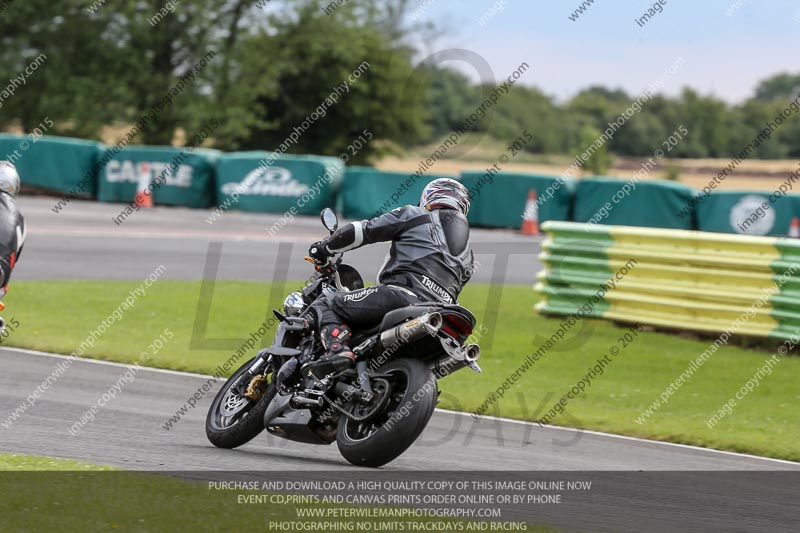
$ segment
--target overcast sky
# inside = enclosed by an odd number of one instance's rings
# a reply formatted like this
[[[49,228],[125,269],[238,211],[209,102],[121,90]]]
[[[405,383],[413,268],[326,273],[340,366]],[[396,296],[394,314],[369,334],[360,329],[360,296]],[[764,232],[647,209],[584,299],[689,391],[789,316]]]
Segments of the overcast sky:
[[[503,79],[524,61],[534,67],[523,76],[524,84],[535,85],[562,101],[589,85],[621,87],[631,94],[639,94],[681,56],[686,62],[664,85],[663,92],[674,96],[687,84],[705,94],[711,93],[730,102],[739,102],[750,96],[759,81],[778,72],[800,72],[800,24],[795,19],[800,9],[800,2],[783,0],[667,0],[663,10],[641,27],[636,22],[655,2],[635,0],[597,0],[574,22],[568,18],[583,0],[465,0],[461,1],[415,0],[411,7],[420,9],[422,18],[434,21],[446,29],[446,35],[427,47],[431,52],[453,47],[469,49],[484,57],[491,66],[496,78]],[[462,69],[476,79],[475,70],[465,63],[452,62],[451,66]],[[491,6],[500,6],[503,11],[491,16]],[[483,26],[477,21],[484,15],[490,15]],[[730,8],[736,11],[730,16],[726,13]]]

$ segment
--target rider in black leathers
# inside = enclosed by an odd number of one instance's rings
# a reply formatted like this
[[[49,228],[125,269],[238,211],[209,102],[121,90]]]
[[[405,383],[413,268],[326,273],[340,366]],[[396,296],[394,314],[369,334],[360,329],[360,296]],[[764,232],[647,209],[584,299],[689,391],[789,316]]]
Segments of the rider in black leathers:
[[[313,372],[318,377],[350,368],[356,358],[349,344],[353,328],[366,329],[377,325],[388,311],[428,300],[455,304],[463,287],[471,277],[473,269],[473,254],[469,245],[469,225],[466,218],[470,203],[468,190],[456,180],[443,178],[432,181],[425,187],[418,206],[401,207],[376,218],[347,224],[338,229],[329,237],[312,245],[308,253],[319,264],[325,264],[332,255],[377,242],[392,241],[390,252],[379,274],[377,286],[341,293],[334,293],[312,304],[317,322],[317,329],[326,353],[316,361],[305,364],[303,373]]]
[[[11,274],[21,253],[26,234],[24,219],[16,205],[16,199],[20,185],[20,180],[15,166],[7,161],[0,161],[0,300],[6,293]]]

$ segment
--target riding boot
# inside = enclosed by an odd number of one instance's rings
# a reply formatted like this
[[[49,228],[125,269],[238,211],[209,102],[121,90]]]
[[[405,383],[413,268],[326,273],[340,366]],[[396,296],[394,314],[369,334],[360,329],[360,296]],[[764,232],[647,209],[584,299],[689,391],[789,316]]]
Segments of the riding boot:
[[[353,367],[356,356],[349,347],[349,341],[353,335],[348,325],[341,325],[328,325],[321,328],[320,338],[326,353],[317,360],[303,365],[302,372],[306,377],[311,372],[316,378],[322,378],[330,374],[340,372]]]

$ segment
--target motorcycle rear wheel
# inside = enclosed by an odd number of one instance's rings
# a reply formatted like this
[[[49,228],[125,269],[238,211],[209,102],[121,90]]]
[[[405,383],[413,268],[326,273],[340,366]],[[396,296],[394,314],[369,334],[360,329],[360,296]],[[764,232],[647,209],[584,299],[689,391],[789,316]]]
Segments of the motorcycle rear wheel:
[[[337,434],[337,446],[342,456],[350,463],[358,466],[379,467],[395,459],[414,443],[429,422],[437,402],[438,392],[436,380],[429,368],[418,360],[410,359],[398,359],[380,368],[378,372],[392,375],[390,380],[394,385],[390,401],[383,413],[366,422],[356,422],[342,414],[339,420]]]

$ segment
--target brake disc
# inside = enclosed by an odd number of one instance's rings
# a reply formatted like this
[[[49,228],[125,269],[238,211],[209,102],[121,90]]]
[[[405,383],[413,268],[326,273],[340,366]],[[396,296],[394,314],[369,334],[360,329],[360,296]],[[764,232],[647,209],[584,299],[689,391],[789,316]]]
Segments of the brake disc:
[[[227,391],[220,406],[220,414],[224,417],[230,417],[235,415],[247,404],[247,400],[232,390]]]

